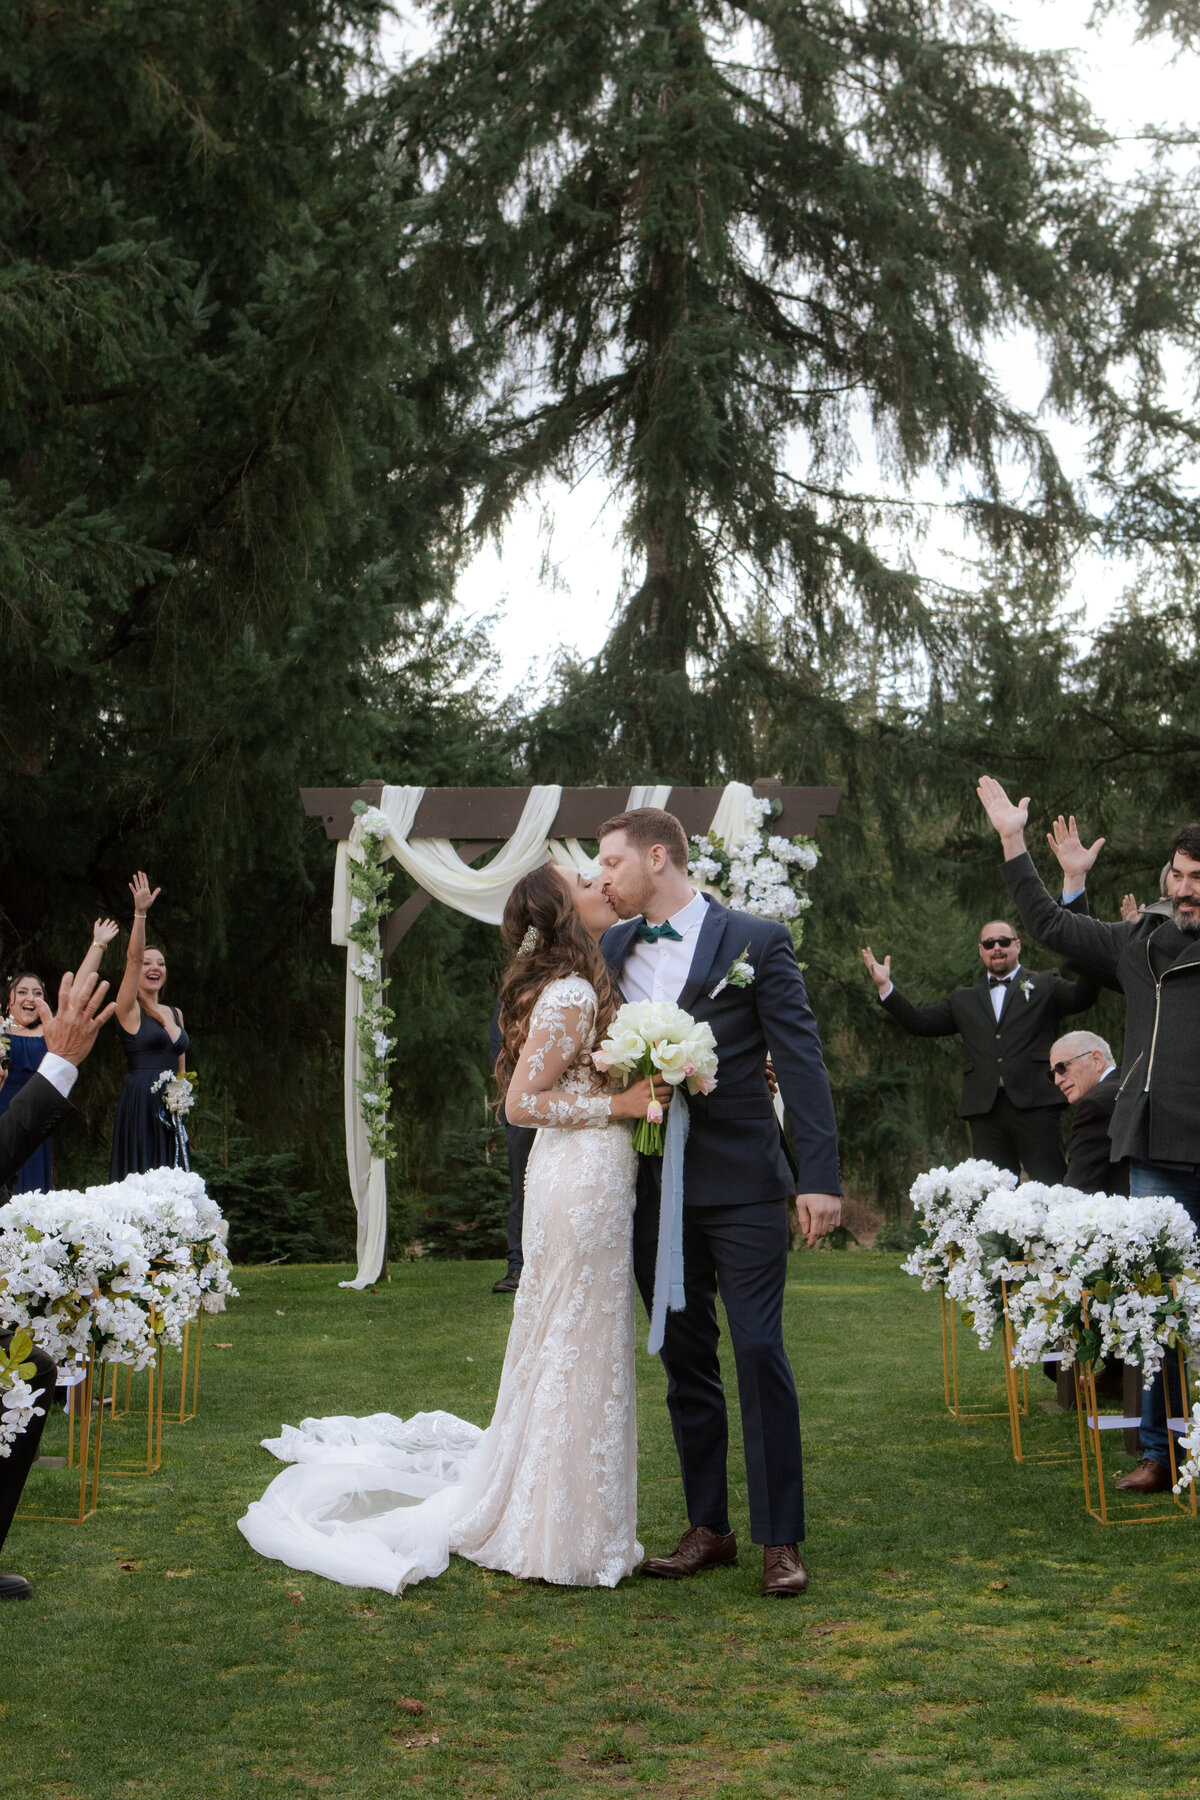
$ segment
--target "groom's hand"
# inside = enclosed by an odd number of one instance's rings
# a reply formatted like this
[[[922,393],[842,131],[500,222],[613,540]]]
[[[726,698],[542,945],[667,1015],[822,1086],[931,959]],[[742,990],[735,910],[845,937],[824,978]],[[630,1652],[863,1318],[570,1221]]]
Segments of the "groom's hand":
[[[796,1199],[798,1222],[808,1248],[812,1249],[820,1239],[836,1230],[841,1224],[841,1197],[824,1194],[799,1194]]]

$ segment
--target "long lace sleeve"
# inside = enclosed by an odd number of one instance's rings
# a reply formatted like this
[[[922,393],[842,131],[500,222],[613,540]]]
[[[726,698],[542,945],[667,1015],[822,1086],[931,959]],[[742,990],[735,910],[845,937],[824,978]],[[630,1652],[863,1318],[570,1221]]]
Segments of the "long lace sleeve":
[[[505,1098],[505,1116],[510,1123],[526,1126],[583,1129],[605,1126],[610,1118],[609,1096],[586,1091],[594,1080],[589,1067],[577,1064],[580,1052],[591,1048],[596,1016],[596,998],[590,984],[576,980],[562,980],[551,983],[538,998],[531,1015],[529,1031]]]

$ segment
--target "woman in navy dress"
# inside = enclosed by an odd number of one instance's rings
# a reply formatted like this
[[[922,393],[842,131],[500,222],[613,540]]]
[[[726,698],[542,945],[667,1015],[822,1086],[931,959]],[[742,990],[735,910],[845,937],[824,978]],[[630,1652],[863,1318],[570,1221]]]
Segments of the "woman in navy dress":
[[[163,1072],[183,1073],[189,1040],[180,1011],[161,1001],[167,973],[163,952],[145,945],[145,916],[161,890],[151,890],[145,872],[138,872],[130,886],[135,908],[124,976],[116,999],[116,1024],[129,1064],[117,1103],[109,1177],[116,1182],[131,1173],[177,1165],[179,1151],[175,1131],[159,1117],[164,1111],[161,1095],[153,1091]]]
[[[7,1074],[0,1091],[0,1115],[4,1114],[39,1066],[45,1053],[44,1031],[38,1004],[45,1001],[45,988],[39,976],[31,971],[22,971],[10,980],[2,1035],[8,1040]],[[13,1193],[48,1192],[52,1187],[51,1144],[48,1137],[24,1163],[11,1183]],[[92,943],[75,979],[98,969],[106,946],[120,930],[115,920],[101,919],[94,923]]]

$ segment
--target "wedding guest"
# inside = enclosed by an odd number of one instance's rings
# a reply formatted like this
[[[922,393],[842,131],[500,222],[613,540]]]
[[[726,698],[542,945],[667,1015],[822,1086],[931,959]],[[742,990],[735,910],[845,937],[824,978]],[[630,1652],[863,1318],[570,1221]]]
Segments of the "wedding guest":
[[[110,1176],[113,1181],[158,1167],[174,1166],[177,1159],[177,1136],[164,1120],[162,1099],[153,1089],[165,1071],[183,1073],[189,1041],[180,1010],[162,1002],[168,967],[160,949],[145,946],[145,917],[161,890],[151,890],[145,872],[138,871],[130,885],[135,908],[124,975],[115,1003],[118,1032],[129,1066],[119,1096],[114,1124]]]
[[[1088,916],[1085,880],[1106,840],[1099,837],[1089,848],[1082,845],[1075,817],[1066,818],[1059,814],[1046,838],[1063,871],[1063,906]],[[1171,917],[1174,886],[1172,865],[1169,860],[1160,871],[1160,897],[1148,905],[1139,902],[1131,891],[1124,895],[1119,908],[1122,922],[1133,922],[1148,913],[1165,917]],[[1110,981],[1104,985],[1116,985]]]
[[[72,1109],[68,1098],[80,1064],[90,1052],[100,1028],[114,1012],[114,1004],[102,1005],[109,984],[97,982],[95,971],[77,976],[65,975],[59,988],[58,1011],[53,1015],[43,999],[37,1008],[45,1039],[42,1062],[0,1119],[0,1189],[4,1189],[34,1150]],[[45,1420],[46,1405],[56,1386],[57,1370],[51,1357],[37,1348],[28,1359],[36,1366],[29,1384],[40,1393],[41,1414],[34,1417],[14,1443],[8,1457],[0,1459],[0,1550],[5,1542],[30,1468],[36,1457]],[[0,1571],[0,1599],[29,1599],[34,1589],[25,1577]],[[0,1343],[7,1351],[12,1333],[0,1333]]]
[[[1048,1092],[1049,1049],[1062,1017],[1088,1009],[1098,997],[1099,985],[1088,975],[1072,983],[1054,971],[1024,973],[1020,962],[1021,942],[1011,925],[994,919],[982,927],[978,950],[985,972],[972,987],[959,987],[938,1003],[918,1008],[892,984],[890,955],[879,964],[868,944],[862,957],[886,1010],[907,1032],[924,1037],[959,1035],[962,1041],[963,1077],[960,1112],[970,1126],[973,1155],[1019,1175],[1023,1167],[1032,1178],[1050,1183],[1061,1181],[1065,1171],[1060,1114],[1065,1100]]]
[[[507,1225],[507,1272],[495,1282],[492,1289],[493,1293],[515,1293],[519,1287],[523,1265],[522,1234],[526,1169],[535,1134],[530,1128],[508,1123],[502,1103],[498,1116],[499,1122],[504,1125],[510,1185],[510,1201]],[[494,1070],[503,1046],[499,1022],[500,1006],[498,1001],[492,1017],[489,1033],[489,1061]]]
[[[27,970],[19,972],[9,982],[6,1000],[6,1019],[2,1033],[8,1040],[7,1077],[0,1091],[0,1115],[6,1112],[36,1072],[46,1052],[43,1029],[38,1008],[45,1000],[44,984],[36,974]],[[13,1193],[50,1191],[52,1184],[52,1165],[49,1139],[41,1143],[14,1176],[10,1186]],[[98,970],[105,946],[119,933],[116,921],[98,918],[93,927],[92,943],[77,973],[77,978]]]
[[[1200,1062],[1200,822],[1179,826],[1170,842],[1171,917],[1149,911],[1132,920],[1108,923],[1066,911],[1047,892],[1025,847],[1029,799],[1012,802],[999,782],[984,775],[976,792],[1004,847],[1004,878],[1031,933],[1054,951],[1107,974],[1119,984],[1127,1003],[1124,1061],[1110,1129],[1111,1156],[1130,1160],[1130,1193],[1135,1197],[1171,1195],[1200,1226],[1200,1095],[1195,1074]],[[1141,1427],[1142,1462],[1116,1485],[1146,1495],[1171,1487],[1167,1421],[1162,1382],[1156,1379],[1144,1393]],[[1177,1362],[1170,1356],[1165,1361],[1174,1409],[1180,1404]]]
[[[1120,1083],[1113,1055],[1106,1040],[1092,1031],[1075,1031],[1061,1037],[1050,1049],[1052,1079],[1067,1102],[1074,1109],[1067,1155],[1066,1185],[1085,1193],[1128,1194],[1129,1161],[1111,1162],[1109,1129]]]

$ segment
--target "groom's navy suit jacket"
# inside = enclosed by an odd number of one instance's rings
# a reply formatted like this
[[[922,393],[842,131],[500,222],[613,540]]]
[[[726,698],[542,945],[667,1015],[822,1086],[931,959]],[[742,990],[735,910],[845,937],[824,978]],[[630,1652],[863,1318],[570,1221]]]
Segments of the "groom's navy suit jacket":
[[[841,1193],[836,1128],[829,1082],[816,1025],[788,931],[782,925],[723,907],[706,895],[710,907],[699,931],[688,980],[676,1003],[698,1020],[708,1021],[715,1035],[719,1061],[716,1090],[709,1096],[687,1096],[690,1118],[684,1177],[684,1199],[687,1206],[722,1206],[759,1203],[796,1193]],[[602,939],[603,952],[618,981],[635,938],[637,920],[613,926]],[[798,1171],[792,1171],[763,1071],[769,1051],[791,1128]],[[753,983],[743,989],[728,983],[714,999],[711,993],[743,950],[755,972]]]

